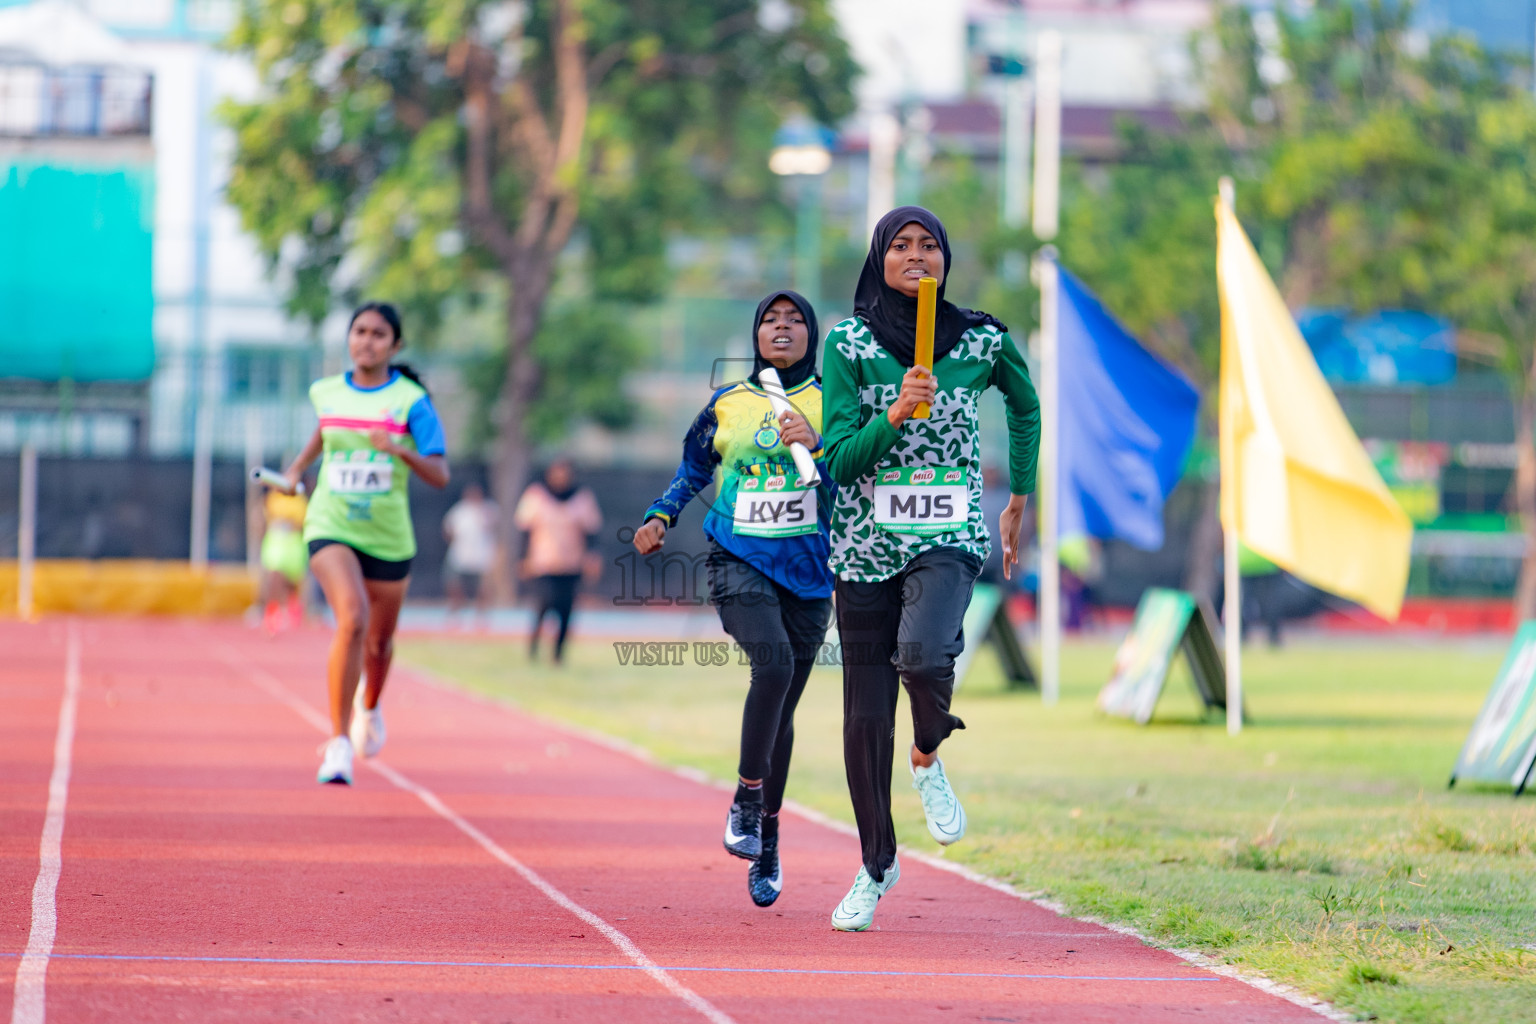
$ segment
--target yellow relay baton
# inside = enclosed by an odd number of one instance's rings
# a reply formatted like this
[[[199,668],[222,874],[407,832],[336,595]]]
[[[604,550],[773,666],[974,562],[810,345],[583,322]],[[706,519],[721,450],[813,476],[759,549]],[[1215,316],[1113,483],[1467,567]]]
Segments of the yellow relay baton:
[[[919,282],[916,324],[914,365],[922,367],[932,375],[937,295],[937,279],[930,277],[922,277]],[[925,419],[930,418],[930,407],[928,403],[920,403],[912,414],[912,418]]]

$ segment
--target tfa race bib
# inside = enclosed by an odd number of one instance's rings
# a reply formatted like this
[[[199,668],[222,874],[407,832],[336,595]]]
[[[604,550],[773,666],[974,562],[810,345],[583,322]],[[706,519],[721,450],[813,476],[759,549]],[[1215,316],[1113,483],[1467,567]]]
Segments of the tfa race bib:
[[[733,532],[739,535],[763,537],[785,537],[815,533],[818,527],[816,490],[800,488],[798,482],[786,474],[761,477],[746,477],[741,480],[736,498],[733,516]]]
[[[392,488],[394,464],[392,459],[376,461],[332,461],[327,466],[327,478],[330,490],[338,494],[377,494],[389,492]]]
[[[966,526],[970,513],[967,473],[965,469],[946,467],[910,467],[877,471],[875,498],[875,518],[877,525],[888,532],[924,536],[953,532]]]

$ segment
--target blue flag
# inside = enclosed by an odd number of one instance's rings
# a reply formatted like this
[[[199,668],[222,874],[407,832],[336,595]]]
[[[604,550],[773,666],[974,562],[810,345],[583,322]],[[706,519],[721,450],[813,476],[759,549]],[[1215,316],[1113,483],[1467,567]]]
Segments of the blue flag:
[[[1060,451],[1059,536],[1084,535],[1119,539],[1145,550],[1155,550],[1163,544],[1163,504],[1178,480],[1196,430],[1199,394],[1186,377],[1143,348],[1108,312],[1082,283],[1062,269],[1059,276]]]

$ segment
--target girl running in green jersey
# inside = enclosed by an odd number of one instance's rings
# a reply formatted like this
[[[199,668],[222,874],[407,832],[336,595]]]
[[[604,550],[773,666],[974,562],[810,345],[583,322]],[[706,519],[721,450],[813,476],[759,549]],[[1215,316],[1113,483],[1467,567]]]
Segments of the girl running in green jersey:
[[[890,801],[898,691],[906,688],[914,727],[908,761],[932,838],[945,846],[963,837],[967,820],[937,754],[941,742],[965,724],[950,712],[956,658],[964,648],[962,624],[976,578],[992,546],[982,515],[978,405],[982,392],[996,386],[1005,399],[1008,430],[1010,497],[998,523],[1005,577],[1016,563],[1027,495],[1034,491],[1040,407],[1025,364],[1005,326],[985,313],[958,307],[944,299],[953,260],[944,227],[929,210],[906,205],[890,212],[878,223],[855,293],[855,314],[829,331],[824,369],[824,441],[827,466],[838,487],[830,553],[843,658],[845,768],[862,848],[862,863],[851,889],[831,915],[837,930],[862,931],[871,925],[877,902],[900,878]],[[924,276],[938,280],[933,366],[917,364],[915,338],[919,283]],[[925,402],[932,410],[927,418],[913,415]]]
[[[324,454],[318,481],[303,526],[312,570],[335,616],[336,630],[327,661],[332,737],[325,746],[318,782],[351,784],[354,751],[376,756],[386,736],[378,705],[392,658],[392,642],[416,547],[406,490],[411,471],[433,487],[444,488],[449,478],[442,427],[426,390],[411,369],[390,363],[403,344],[400,316],[392,305],[372,301],[354,311],[347,334],[352,371],[315,381],[309,391],[320,425],[285,473],[293,491],[314,459]],[[359,677],[366,673],[366,689],[358,693]]]

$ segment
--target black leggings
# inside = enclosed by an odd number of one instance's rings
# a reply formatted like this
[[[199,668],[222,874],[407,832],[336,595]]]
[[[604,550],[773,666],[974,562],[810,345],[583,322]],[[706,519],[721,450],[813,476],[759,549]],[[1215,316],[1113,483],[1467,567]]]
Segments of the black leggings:
[[[557,662],[562,659],[576,593],[580,579],[580,575],[550,575],[537,577],[532,582],[537,612],[530,638],[529,652],[531,657],[537,654],[543,623],[546,615],[553,611],[557,619],[557,632],[554,649],[554,658]]]
[[[831,609],[831,598],[802,598],[779,585],[742,560],[714,544],[707,562],[712,597],[724,628],[751,663],[750,684],[743,711],[738,772],[743,779],[764,779],[764,810],[772,815],[782,806],[793,746],[793,716],[827,630]]]
[[[836,594],[844,680],[844,742],[845,770],[861,842],[864,867],[879,882],[896,855],[896,839],[890,811],[895,722],[899,684],[906,687],[913,719],[914,744],[923,754],[932,754],[954,729],[964,729],[964,723],[950,712],[955,660],[964,647],[962,624],[982,562],[974,556],[954,547],[941,547],[919,554],[891,579],[871,583],[836,580]]]

